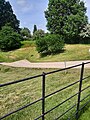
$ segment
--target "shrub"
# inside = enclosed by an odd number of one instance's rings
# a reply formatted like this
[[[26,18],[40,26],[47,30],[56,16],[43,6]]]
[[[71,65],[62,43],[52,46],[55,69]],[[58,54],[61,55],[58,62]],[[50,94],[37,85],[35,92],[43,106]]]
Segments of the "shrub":
[[[46,39],[46,37],[45,37],[38,39],[36,42],[36,46],[38,53],[43,53],[46,52],[44,53],[48,52],[48,47]]]
[[[45,34],[44,30],[40,29],[36,31],[35,31],[33,35],[33,40],[36,40],[40,38],[45,36]]]
[[[7,26],[2,27],[2,30],[0,32],[0,49],[4,51],[8,51],[16,49],[20,47],[21,46],[21,42],[22,38],[17,32],[14,32],[13,28],[10,28],[12,27],[5,25]]]
[[[54,34],[50,34],[46,36],[37,40],[36,43],[36,45],[38,52],[42,54],[43,53],[47,53],[51,54],[60,53],[64,47],[64,41],[62,36]]]

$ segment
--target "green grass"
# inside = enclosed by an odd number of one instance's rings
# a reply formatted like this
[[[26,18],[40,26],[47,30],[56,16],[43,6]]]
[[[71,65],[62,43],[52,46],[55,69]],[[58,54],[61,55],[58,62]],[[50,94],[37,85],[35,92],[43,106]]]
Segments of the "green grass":
[[[22,41],[21,44],[22,44],[22,48],[29,47],[35,47],[35,41],[29,41],[25,40],[27,41]]]
[[[34,42],[30,41],[23,41],[23,43],[22,48],[12,51],[6,52],[0,52],[0,62],[10,62],[18,60],[26,59],[32,62],[41,62],[52,61],[56,62],[55,61],[59,62],[60,61],[68,61],[83,60],[90,60],[90,52],[89,54],[90,45],[77,44],[73,45],[65,45],[64,52],[63,52],[59,54],[53,55],[49,55],[41,57],[40,56],[37,51],[35,45],[35,40]]]
[[[39,78],[33,79],[26,82],[24,82],[12,85],[6,87],[0,88],[0,116],[4,115],[4,114],[16,109],[23,105],[27,104],[41,97],[41,90],[42,86],[41,82],[42,78],[41,77]],[[63,72],[55,73],[46,77],[46,95],[55,91],[65,86],[70,84],[70,83],[74,82],[80,78],[80,69],[70,69],[72,70],[68,70],[67,73]],[[21,68],[17,68],[2,66],[0,66],[0,84],[28,77],[35,75],[41,74],[43,71],[46,72],[54,70],[55,69],[37,69]],[[33,105],[23,110],[6,118],[5,120],[33,120],[33,119],[41,114],[41,102],[40,102]],[[45,102],[46,102],[45,107],[46,105],[45,111],[46,111],[57,105],[61,102],[77,92],[78,92],[78,84],[75,85],[67,89],[48,98],[47,98]],[[76,96],[70,100],[56,109],[51,112],[45,116],[46,120],[52,120],[64,112],[70,107],[77,102],[77,96]],[[67,116],[71,116],[72,113],[75,112],[76,108],[76,107],[73,109],[60,120],[66,120],[67,118]],[[82,87],[84,88],[89,85],[90,85],[90,79],[86,79],[88,80],[83,81],[83,85]],[[84,91],[82,94],[81,98],[82,98],[90,92],[89,88],[88,90]],[[84,76],[88,76],[90,72],[90,69],[85,69]],[[80,104],[83,105],[86,101],[87,99]],[[88,111],[87,116],[90,116]],[[86,113],[82,114],[81,113],[81,118],[84,114]],[[88,98],[89,100],[90,98],[90,97]],[[71,119],[74,120],[74,118]],[[89,119],[84,119],[87,120]]]
[[[84,109],[79,119],[80,120],[90,120],[90,103],[88,107],[86,108],[88,109]]]

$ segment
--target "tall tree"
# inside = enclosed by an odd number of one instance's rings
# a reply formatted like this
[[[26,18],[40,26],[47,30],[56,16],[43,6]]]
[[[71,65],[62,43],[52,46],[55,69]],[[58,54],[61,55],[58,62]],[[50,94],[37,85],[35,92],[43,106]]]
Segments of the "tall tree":
[[[3,26],[8,23],[9,23],[14,30],[17,31],[19,30],[19,20],[17,20],[16,16],[13,12],[12,6],[10,5],[9,1],[1,0],[0,1],[0,30],[2,27]]]
[[[68,39],[70,43],[70,40],[76,38],[76,36],[78,37],[81,30],[88,22],[88,18],[87,17],[85,14],[86,14],[86,8],[83,1],[77,0],[49,0],[49,2],[47,10],[45,12],[45,16],[47,20],[47,29],[52,33],[56,34],[60,34],[64,36],[67,43],[67,41]],[[73,41],[76,43],[78,43],[78,41]],[[71,42],[73,42],[72,40]]]
[[[33,34],[37,31],[37,27],[38,26],[34,25]]]
[[[80,43],[83,43],[86,44],[84,43],[88,44],[89,43],[90,45],[90,24],[87,24],[81,31],[80,35],[81,39],[80,38]]]

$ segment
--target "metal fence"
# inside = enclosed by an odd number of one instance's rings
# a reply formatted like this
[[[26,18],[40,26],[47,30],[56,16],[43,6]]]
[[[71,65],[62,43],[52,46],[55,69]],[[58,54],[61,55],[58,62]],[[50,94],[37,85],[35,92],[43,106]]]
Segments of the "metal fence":
[[[0,120],[1,120],[7,117],[7,116],[11,116],[10,115],[22,110],[23,109],[28,107],[40,101],[42,101],[42,114],[36,118],[34,119],[37,120],[41,118],[43,120],[45,119],[45,115],[54,110],[63,104],[71,99],[76,96],[78,96],[77,103],[73,105],[73,106],[68,109],[54,120],[57,120],[63,116],[71,110],[76,106],[76,112],[70,117],[75,116],[75,117],[77,120],[79,116],[79,112],[89,103],[90,103],[90,99],[87,101],[86,102],[82,107],[80,107],[80,103],[84,100],[90,96],[90,94],[86,95],[82,100],[81,97],[81,93],[87,89],[89,89],[90,87],[90,85],[89,85],[83,89],[82,88],[82,82],[88,78],[90,78],[90,76],[84,77],[83,78],[84,70],[84,65],[89,64],[90,64],[90,62],[86,62],[88,63],[84,63],[80,64],[65,68],[57,70],[56,70],[49,72],[45,73],[44,71],[42,74],[27,78],[11,82],[6,83],[4,84],[0,84],[0,88],[5,87],[3,86],[7,86],[18,83],[30,80],[35,78],[42,77],[42,96],[41,98],[26,105],[21,107],[20,108],[5,115],[0,118]],[[68,85],[58,90],[47,95],[45,95],[45,80],[47,76],[48,75],[59,72],[74,68],[80,67],[81,66],[80,80],[79,80]],[[57,106],[55,106],[49,110],[47,111],[45,111],[45,99],[49,97],[54,95],[55,94],[60,92],[78,83],[79,83],[79,87],[77,93],[76,93],[63,101],[64,102],[59,103]],[[70,119],[69,117],[68,119]]]

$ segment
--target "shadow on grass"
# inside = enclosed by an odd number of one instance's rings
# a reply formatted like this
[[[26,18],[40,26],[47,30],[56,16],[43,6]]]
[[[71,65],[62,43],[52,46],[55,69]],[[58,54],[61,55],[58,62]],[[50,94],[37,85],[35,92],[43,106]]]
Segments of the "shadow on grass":
[[[40,57],[42,58],[48,56],[49,55],[53,55],[51,56],[56,55],[62,53],[63,53],[67,50],[64,49],[63,50],[51,53],[52,52],[46,52],[40,53]]]
[[[85,107],[84,105],[84,108],[82,104],[81,108],[82,106],[83,108],[79,111],[79,115],[77,119],[76,116],[76,115],[75,113],[73,117],[72,115],[72,113],[68,120],[80,120],[84,120],[84,119],[82,119],[82,115],[87,112],[90,106],[90,101]],[[86,118],[85,120],[88,120]],[[65,118],[65,120],[66,120],[66,119]]]
[[[86,112],[87,112],[90,106],[90,102],[80,111],[78,120],[80,119],[81,120],[80,117]]]

